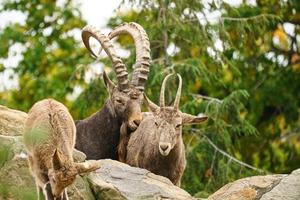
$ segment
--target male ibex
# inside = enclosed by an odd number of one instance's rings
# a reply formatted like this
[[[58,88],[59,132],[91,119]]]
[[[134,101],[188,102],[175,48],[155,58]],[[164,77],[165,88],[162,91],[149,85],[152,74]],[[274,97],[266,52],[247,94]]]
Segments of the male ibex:
[[[119,149],[120,160],[125,160],[126,163],[130,165],[147,169],[153,173],[167,177],[176,185],[180,185],[180,181],[186,165],[185,152],[182,136],[182,125],[200,123],[208,118],[204,115],[194,116],[189,114],[183,113],[179,110],[179,102],[181,94],[182,82],[181,76],[178,74],[179,81],[179,85],[174,103],[174,106],[165,106],[164,92],[166,83],[171,74],[169,74],[164,80],[161,88],[160,99],[160,106],[158,106],[152,102],[145,96],[145,101],[148,107],[152,111],[149,113],[145,113],[144,117],[138,128],[130,136],[127,147],[127,156],[123,148],[126,144],[129,136],[125,133],[121,132],[121,136]]]
[[[121,25],[113,30],[108,37],[102,34],[92,26],[87,26],[83,29],[82,34],[83,41],[88,50],[95,56],[96,56],[89,46],[89,38],[93,37],[100,42],[101,45],[111,60],[118,79],[118,83],[117,87],[108,77],[104,71],[103,74],[104,82],[109,93],[109,97],[102,109],[86,119],[76,122],[77,134],[76,148],[86,154],[88,159],[102,159],[106,158],[117,159],[117,146],[119,142],[121,123],[126,124],[126,127],[134,131],[138,126],[142,118],[141,110],[141,106],[143,99],[144,84],[148,77],[150,61],[150,49],[149,40],[143,28],[137,24],[132,22]],[[128,33],[133,37],[136,49],[136,60],[131,82],[129,82],[127,69],[121,59],[116,54],[110,40],[110,39],[122,33]]]
[[[28,152],[28,159],[31,172],[35,179],[38,191],[38,197],[40,200],[40,192],[43,191],[47,200],[54,199],[61,199],[66,200],[67,196],[65,188],[74,182],[77,174],[81,174],[95,170],[100,167],[96,161],[92,161],[83,163],[74,163],[73,160],[72,153],[74,148],[76,135],[76,130],[74,122],[66,107],[62,104],[52,99],[48,99],[37,102],[30,110],[25,126],[24,135],[24,143]]]

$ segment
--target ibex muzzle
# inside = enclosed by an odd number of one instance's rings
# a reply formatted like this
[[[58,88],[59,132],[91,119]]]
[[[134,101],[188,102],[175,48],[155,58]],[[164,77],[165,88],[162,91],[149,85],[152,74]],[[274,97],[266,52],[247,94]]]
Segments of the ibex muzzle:
[[[167,156],[170,152],[171,150],[174,146],[176,142],[176,138],[172,136],[175,136],[175,130],[173,126],[167,122],[165,121],[163,121],[160,125],[158,129],[158,130],[161,134],[160,133],[159,144],[159,151],[162,156]]]
[[[142,95],[141,92],[136,91],[135,94],[129,95],[130,96],[130,100],[128,101],[126,110],[125,112],[127,116],[126,117],[127,125],[133,132],[138,127],[142,119],[141,108]]]

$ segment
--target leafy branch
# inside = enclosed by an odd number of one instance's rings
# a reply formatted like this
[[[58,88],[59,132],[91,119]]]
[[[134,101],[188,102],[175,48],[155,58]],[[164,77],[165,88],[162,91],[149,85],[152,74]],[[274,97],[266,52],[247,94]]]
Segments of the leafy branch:
[[[241,161],[234,157],[218,147],[217,145],[212,142],[212,140],[211,140],[199,130],[197,129],[192,128],[191,131],[195,133],[201,133],[201,137],[207,141],[209,145],[213,147],[214,148],[216,152],[218,152],[224,156],[228,158],[229,161],[232,161],[243,167],[245,167],[252,170],[256,171],[260,173],[261,173],[265,174],[270,173],[266,171],[255,167],[251,165]],[[213,161],[214,163],[214,160]]]

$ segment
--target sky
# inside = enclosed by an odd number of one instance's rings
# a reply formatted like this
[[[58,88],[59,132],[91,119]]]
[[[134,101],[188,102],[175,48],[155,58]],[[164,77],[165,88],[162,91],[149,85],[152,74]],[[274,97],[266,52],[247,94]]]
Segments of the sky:
[[[120,0],[99,1],[91,0],[76,0],[75,2],[81,4],[80,9],[82,13],[83,18],[87,21],[87,23],[95,26],[101,28],[104,33],[109,32],[109,29],[105,29],[105,25],[110,16],[112,16],[115,10],[119,7]],[[2,63],[6,66],[10,66],[10,68],[5,70],[4,73],[0,73],[0,91],[6,90],[14,88],[17,88],[18,85],[17,76],[14,75],[13,70],[18,64],[22,58],[21,53],[23,49],[20,45],[15,45],[10,47],[10,51],[9,54],[8,59],[0,59],[0,63]],[[12,11],[11,12],[1,13],[0,16],[0,30],[6,26],[10,23],[16,23],[14,22],[24,23],[27,17],[20,12]],[[75,37],[80,39],[80,33],[76,33]],[[62,0],[58,0],[58,4],[63,1]]]
[[[89,24],[94,25],[101,28],[104,28],[106,23],[109,18],[113,14],[114,10],[118,8],[120,1],[121,0],[98,1],[92,0],[79,0],[81,1],[77,1],[81,4],[81,8],[82,14],[84,18]]]

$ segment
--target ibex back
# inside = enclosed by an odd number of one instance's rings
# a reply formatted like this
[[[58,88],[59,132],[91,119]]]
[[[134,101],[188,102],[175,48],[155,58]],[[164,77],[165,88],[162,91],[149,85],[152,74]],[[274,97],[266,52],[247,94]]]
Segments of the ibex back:
[[[24,137],[24,141],[28,154],[28,159],[31,171],[35,179],[39,196],[42,190],[47,200],[58,199],[66,200],[67,196],[65,188],[74,182],[77,174],[89,172],[99,168],[99,164],[95,161],[92,161],[84,163],[74,163],[73,160],[72,154],[75,143],[76,134],[76,130],[74,122],[66,107],[62,104],[52,99],[48,99],[37,102],[30,110],[25,126]]]

